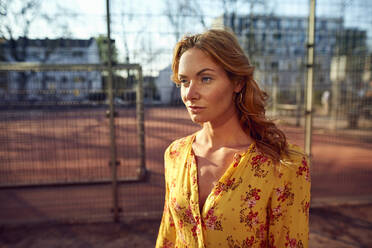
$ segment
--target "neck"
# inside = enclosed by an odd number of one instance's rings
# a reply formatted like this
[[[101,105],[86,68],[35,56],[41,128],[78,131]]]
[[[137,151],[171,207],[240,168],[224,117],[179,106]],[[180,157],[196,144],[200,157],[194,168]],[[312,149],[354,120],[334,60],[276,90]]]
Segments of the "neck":
[[[233,148],[236,147],[245,146],[252,143],[252,139],[245,133],[240,124],[236,112],[225,121],[220,123],[207,122],[203,124],[203,128],[199,133],[197,138],[199,138],[199,142],[207,148],[212,149],[217,149],[221,147],[229,147]]]

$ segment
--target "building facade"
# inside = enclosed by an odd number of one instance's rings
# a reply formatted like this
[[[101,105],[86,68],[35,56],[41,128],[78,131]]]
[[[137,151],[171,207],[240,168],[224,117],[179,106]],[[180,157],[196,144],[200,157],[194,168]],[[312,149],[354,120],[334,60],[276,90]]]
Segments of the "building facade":
[[[6,100],[12,101],[16,100],[29,101],[43,101],[47,100],[60,101],[73,101],[87,99],[89,92],[102,90],[102,85],[101,72],[97,71],[78,71],[74,70],[64,71],[54,70],[56,71],[40,71],[36,72],[32,71],[12,72],[8,72],[2,88],[5,93]],[[19,38],[21,39],[8,41],[3,44],[4,57],[5,63],[25,62],[47,64],[100,64],[99,50],[95,39],[84,40],[72,39],[57,39],[53,40],[47,39],[33,39]]]
[[[280,88],[282,92],[289,91],[283,96],[290,95],[293,97],[287,97],[288,103],[294,102],[295,94],[289,93],[294,91],[298,85],[303,88],[305,80],[306,62],[307,46],[306,48],[308,19],[306,17],[284,16],[262,15],[244,15],[226,14],[216,20],[213,27],[226,26],[232,29],[238,37],[240,43],[252,62],[256,67],[256,75],[259,82],[263,87],[269,89],[276,85]],[[332,18],[318,17],[316,21],[315,44],[315,79],[314,77],[315,88],[321,91],[331,88],[330,71],[332,57],[337,56],[343,51],[348,50],[349,54],[354,56],[365,51],[366,45],[366,31],[355,28],[345,28],[343,18]]]
[[[160,71],[158,76],[155,81],[155,85],[156,85],[158,91],[160,103],[163,104],[180,104],[181,100],[180,91],[180,89],[176,87],[175,82],[174,84],[171,80],[172,70],[171,65],[170,65]]]

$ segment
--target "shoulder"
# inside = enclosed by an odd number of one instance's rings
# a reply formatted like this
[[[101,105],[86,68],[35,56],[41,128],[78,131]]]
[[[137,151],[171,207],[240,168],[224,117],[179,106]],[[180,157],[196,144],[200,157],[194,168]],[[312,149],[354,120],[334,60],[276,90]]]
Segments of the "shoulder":
[[[279,167],[279,171],[284,174],[288,176],[293,178],[294,177],[300,179],[305,179],[305,180],[310,182],[310,163],[308,157],[304,152],[302,148],[296,145],[292,144],[288,144],[288,154],[286,154],[282,155],[282,159],[280,160]]]
[[[178,156],[192,143],[194,135],[189,135],[173,141],[166,149],[165,152],[165,157],[169,158],[173,158]]]
[[[286,162],[296,162],[301,161],[305,159],[307,160],[307,155],[306,155],[301,147],[297,145],[289,143],[288,146],[288,154],[283,154],[282,159],[282,161]]]
[[[190,135],[173,141],[166,149],[164,155],[164,167],[165,171],[164,172],[166,180],[168,180],[167,178],[173,174],[177,174],[179,170],[182,166],[178,166],[182,164],[186,161],[186,160],[188,152],[188,149],[192,143],[193,139],[193,135]]]

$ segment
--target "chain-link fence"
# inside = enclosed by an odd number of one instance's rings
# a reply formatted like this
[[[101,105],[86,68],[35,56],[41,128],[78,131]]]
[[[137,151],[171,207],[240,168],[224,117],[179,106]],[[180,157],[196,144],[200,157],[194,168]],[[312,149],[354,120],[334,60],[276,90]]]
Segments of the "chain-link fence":
[[[7,64],[0,68],[8,74],[8,80],[12,82],[3,99],[0,106],[1,110],[1,140],[3,141],[1,154],[2,160],[0,187],[54,184],[69,184],[111,182],[110,146],[109,117],[108,111],[109,101],[107,94],[107,71],[104,66],[86,65],[50,65],[38,66],[19,64],[15,65]],[[144,151],[140,144],[139,134],[144,130],[138,130],[140,120],[136,113],[136,100],[139,93],[134,86],[139,79],[139,66],[121,65],[114,67],[113,83],[115,92],[113,101],[116,107],[115,118],[115,144],[118,148],[117,164],[118,180],[137,180],[142,166],[141,162],[144,158]],[[131,76],[126,78],[119,75],[124,73]],[[21,88],[21,84],[27,87]]]
[[[116,110],[115,121],[118,179],[129,183],[118,183],[118,205],[122,219],[135,216],[160,216],[164,198],[163,153],[171,141],[198,130],[199,126],[192,123],[180,100],[179,90],[170,80],[171,71],[170,67],[173,44],[185,33],[201,32],[204,28],[227,26],[233,30],[256,68],[255,75],[260,85],[270,96],[266,112],[286,133],[291,143],[304,146],[304,105],[307,64],[307,33],[309,9],[307,1],[238,1],[182,1],[147,2],[150,8],[128,2],[112,1],[112,36],[115,46],[113,86],[115,90],[113,100]],[[62,70],[0,70],[1,124],[0,140],[3,148],[0,152],[0,195],[2,199],[0,223],[59,220],[90,221],[110,220],[112,216],[112,198],[110,156],[110,125],[106,115],[109,102],[107,97],[108,77],[102,68],[72,70],[73,66]],[[317,1],[316,18],[314,80],[314,99],[312,146],[312,200],[371,196],[372,171],[370,150],[372,146],[372,66],[371,51],[372,3],[361,1]],[[140,64],[143,69],[144,124],[145,144],[140,145],[137,102],[137,82],[140,76],[135,68],[114,67],[120,61]],[[62,56],[50,56],[42,64],[65,62],[70,60],[81,63],[90,63],[88,58],[82,59],[84,50],[76,45],[74,39],[57,39],[65,49]],[[92,23],[103,23],[104,14],[79,13]],[[44,50],[35,44],[39,50],[28,49],[30,62],[37,62],[31,53]],[[2,40],[4,54],[11,50],[10,42]],[[90,50],[86,53],[91,56],[99,52],[105,54],[104,41],[102,48],[95,51]],[[140,177],[144,163],[148,172],[140,181],[132,180]],[[29,43],[42,44],[42,40],[30,39]],[[54,45],[49,53],[60,55]],[[106,63],[108,58],[102,55],[99,62]],[[97,25],[97,33],[106,33]],[[9,63],[16,60],[2,58]],[[141,149],[144,145],[146,155]]]
[[[142,87],[139,81],[143,80],[140,65],[115,65],[113,69],[113,90],[108,86],[108,67],[100,65],[71,65],[31,64],[0,64],[0,69],[6,76],[6,80],[12,82],[6,90],[0,105],[1,151],[0,186],[4,191],[9,190],[24,193],[21,188],[38,187],[38,194],[32,194],[31,202],[43,203],[37,207],[54,213],[61,205],[60,199],[66,200],[66,206],[73,204],[77,210],[82,209],[89,212],[96,209],[96,205],[106,205],[106,218],[111,216],[110,208],[119,207],[112,204],[112,198],[117,198],[117,193],[112,196],[110,184],[114,181],[125,182],[142,180],[146,172],[145,163]],[[116,108],[114,115],[115,120],[114,133],[110,133],[109,112],[110,101],[107,91],[114,90],[112,102]],[[84,190],[79,189],[80,185],[89,190],[88,184],[106,196],[94,199],[82,197]],[[64,211],[57,211],[61,213],[50,218],[36,217],[39,221],[75,218],[69,215],[65,216]],[[3,208],[15,211],[21,206],[11,200]],[[53,199],[53,208],[44,205],[52,194],[58,194],[57,199]],[[114,167],[110,156],[113,148],[117,151]],[[96,216],[85,215],[80,218],[87,220],[96,218]],[[96,184],[104,184],[109,186],[100,186]],[[112,170],[116,170],[114,178]],[[6,213],[4,220],[9,218]],[[18,218],[12,218],[16,223]]]

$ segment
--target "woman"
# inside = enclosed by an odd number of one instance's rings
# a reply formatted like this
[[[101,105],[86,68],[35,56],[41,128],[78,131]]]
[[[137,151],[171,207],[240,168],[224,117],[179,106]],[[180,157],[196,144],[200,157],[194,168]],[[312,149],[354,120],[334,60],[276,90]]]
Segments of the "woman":
[[[187,137],[174,141],[165,151],[165,174],[166,188],[165,205],[156,247],[278,247],[308,247],[308,227],[310,192],[310,182],[308,162],[299,147],[288,144],[284,134],[270,121],[266,119],[264,105],[267,95],[260,90],[253,78],[253,68],[233,35],[225,30],[209,30],[204,33],[185,37],[178,42],[175,48],[172,67],[173,71],[172,80],[181,87],[181,96],[193,122],[201,124],[201,130]]]

